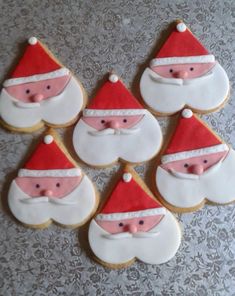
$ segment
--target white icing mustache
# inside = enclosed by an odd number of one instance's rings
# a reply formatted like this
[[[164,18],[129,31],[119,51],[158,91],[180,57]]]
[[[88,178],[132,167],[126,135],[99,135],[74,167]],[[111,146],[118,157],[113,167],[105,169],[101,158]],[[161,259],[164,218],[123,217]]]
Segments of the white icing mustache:
[[[162,77],[155,73],[150,73],[150,77],[153,81],[164,84],[181,85],[187,85],[192,84],[195,82],[205,80],[209,78],[213,75],[213,72],[211,72],[206,75],[199,77],[198,77],[191,79],[172,78],[166,78]]]
[[[58,205],[73,205],[78,203],[74,201],[69,201],[62,199],[55,198],[51,198],[46,196],[39,196],[41,197],[31,198],[24,198],[20,200],[22,203],[29,204],[35,204],[46,203],[50,203]]]
[[[126,232],[122,232],[124,233],[108,234],[102,235],[106,238],[112,240],[124,239],[133,238],[150,238],[155,237],[159,235],[159,232],[151,232],[153,233],[147,232],[138,232],[134,233]]]
[[[199,175],[195,174],[190,174],[178,172],[172,169],[170,169],[170,173],[174,176],[181,179],[187,179],[194,180],[199,179]]]
[[[14,105],[15,105],[20,108],[26,108],[28,109],[37,108],[44,104],[48,103],[46,102],[51,102],[56,101],[60,99],[60,98],[59,94],[58,96],[51,97],[43,100],[40,102],[30,102],[32,103],[28,102],[29,103],[24,102],[14,99],[13,100]]]
[[[107,128],[99,131],[89,131],[88,133],[94,136],[98,136],[113,135],[128,135],[135,134],[140,131],[140,128],[122,129],[124,128],[118,129]]]

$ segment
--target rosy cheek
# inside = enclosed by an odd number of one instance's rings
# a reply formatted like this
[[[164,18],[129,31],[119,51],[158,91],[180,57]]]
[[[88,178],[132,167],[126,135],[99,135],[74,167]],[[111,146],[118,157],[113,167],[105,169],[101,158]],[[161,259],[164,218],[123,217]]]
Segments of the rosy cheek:
[[[96,220],[97,224],[103,229],[108,232],[113,234],[123,232],[125,231],[125,224],[123,222],[119,221],[106,221]]]
[[[93,117],[95,118],[89,117],[82,117],[82,120],[88,125],[92,127],[97,130],[101,130],[105,128],[106,126],[106,120],[102,118],[98,117],[100,118]]]
[[[120,118],[119,123],[120,127],[123,128],[131,128],[137,124],[137,123],[141,121],[144,115],[137,115],[135,116],[131,116]]]
[[[163,215],[158,215],[156,216],[151,216],[144,218],[140,219],[138,222],[138,231],[148,231],[150,230],[158,224],[159,224],[161,220],[163,217]]]
[[[177,163],[165,164],[161,165],[161,167],[170,172],[172,170],[184,173],[188,173],[188,169],[190,164],[186,162],[184,163],[180,162],[180,163],[175,162]]]
[[[166,78],[170,78],[174,77],[174,68],[172,67],[160,66],[156,66],[158,67],[152,67],[151,69],[157,74],[161,76]]]
[[[16,183],[22,191],[32,197],[36,197],[41,195],[41,184],[39,182],[35,182],[32,180],[28,180],[28,178],[16,178],[15,181]]]
[[[6,90],[9,94],[11,96],[14,98],[18,99],[24,102],[31,102],[31,92],[30,88],[19,86],[9,86],[11,87],[6,87]]]
[[[66,178],[63,178],[63,180],[59,180],[59,179],[53,182],[49,188],[51,190],[52,190],[54,198],[55,197],[60,198],[64,197],[69,194],[80,184],[82,177],[70,177]]]

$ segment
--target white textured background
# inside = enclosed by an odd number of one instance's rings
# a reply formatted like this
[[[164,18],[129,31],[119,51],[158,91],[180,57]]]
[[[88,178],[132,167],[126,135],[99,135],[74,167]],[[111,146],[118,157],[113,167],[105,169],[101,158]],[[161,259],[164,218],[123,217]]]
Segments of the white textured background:
[[[65,230],[53,225],[45,230],[35,230],[27,229],[17,223],[6,209],[6,193],[10,182],[23,162],[32,143],[44,130],[31,134],[14,134],[0,129],[0,187],[2,194],[3,209],[0,214],[0,295],[6,296],[49,295],[128,295],[132,296],[147,295],[183,295],[188,296],[235,295],[235,205],[221,207],[207,206],[196,213],[177,215],[183,227],[184,237],[180,248],[175,258],[168,263],[158,266],[145,265],[139,262],[126,269],[117,271],[107,269],[97,264],[90,258],[87,246],[87,225],[78,230]],[[167,32],[168,24],[177,18],[183,19],[202,42],[218,59],[228,73],[233,90],[235,80],[234,71],[235,46],[234,42],[235,14],[235,0],[195,0],[189,1],[171,0],[121,0],[117,1],[95,0],[78,1],[74,0],[0,0],[0,80],[4,80],[23,50],[25,39],[33,35],[41,39],[58,58],[79,77],[91,97],[108,70],[114,69],[139,99],[138,83],[141,73],[163,40],[163,36]],[[225,108],[219,112],[203,117],[222,138],[235,147],[235,105],[233,91],[230,99]],[[94,170],[83,165],[84,170],[95,182],[103,197],[110,180],[118,169],[118,165],[108,169]],[[149,164],[136,168],[151,188],[150,177],[153,173],[154,160]],[[72,128],[60,131],[71,154],[75,157],[71,144],[71,136]],[[160,123],[164,130],[174,119],[160,118]]]

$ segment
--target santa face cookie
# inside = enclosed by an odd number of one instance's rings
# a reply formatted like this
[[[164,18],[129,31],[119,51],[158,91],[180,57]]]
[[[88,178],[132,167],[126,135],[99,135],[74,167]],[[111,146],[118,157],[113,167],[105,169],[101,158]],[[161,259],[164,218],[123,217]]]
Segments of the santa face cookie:
[[[160,264],[168,261],[175,255],[179,247],[181,239],[181,233],[180,228],[176,220],[172,214],[154,199],[154,197],[139,178],[133,170],[126,169],[118,182],[114,188],[110,196],[97,216],[91,221],[89,229],[89,242],[92,250],[95,255],[97,260],[103,264],[112,268],[123,267],[131,264],[137,259],[149,264]]]
[[[226,204],[235,200],[235,154],[234,150],[224,143],[200,120],[189,109],[185,109],[182,113],[175,131],[164,154],[161,158],[161,164],[157,167],[156,179],[157,188],[162,197],[162,201],[166,206],[172,210],[181,212],[192,211],[202,207],[206,200],[218,204]]]
[[[143,108],[140,104],[126,88],[115,74],[111,74],[108,80],[100,89],[96,96],[89,105],[83,112],[83,116],[78,122],[74,130],[73,139],[74,148],[81,160],[90,165],[95,166],[106,166],[112,164],[120,159],[126,162],[134,163],[138,163],[146,161],[155,156],[158,152],[161,146],[162,140],[162,134],[158,122],[152,114],[147,110]]]
[[[69,70],[60,65],[51,54],[35,37],[31,37],[27,46],[24,54],[9,78],[3,84],[3,88],[0,95],[0,116],[4,126],[12,130],[28,132],[38,129],[44,125],[61,127],[71,125],[77,119],[78,115],[84,104],[84,91],[81,85]]]
[[[140,89],[142,97],[146,104],[155,112],[161,115],[172,114],[182,110],[186,105],[199,113],[207,113],[216,110],[222,106],[229,94],[229,81],[226,73],[220,64],[216,61],[214,56],[207,51],[186,26],[184,23],[180,22],[175,27],[166,41],[154,59],[150,62],[150,67],[146,68],[141,78],[140,85]]]
[[[93,184],[89,179],[73,161],[68,154],[68,152],[65,152],[54,131],[50,131],[39,144],[33,154],[26,163],[23,168],[19,170],[18,175],[11,184],[8,196],[8,203],[11,211],[16,218],[22,223],[32,227],[42,228],[47,226],[53,221],[67,227],[76,227],[84,224],[97,208],[98,200]]]

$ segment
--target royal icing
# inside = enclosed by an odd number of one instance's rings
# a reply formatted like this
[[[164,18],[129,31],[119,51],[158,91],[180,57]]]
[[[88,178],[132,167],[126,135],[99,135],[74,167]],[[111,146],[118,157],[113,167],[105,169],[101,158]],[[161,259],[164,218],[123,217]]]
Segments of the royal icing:
[[[140,104],[125,87],[120,80],[115,82],[108,80],[101,88],[88,107],[83,111],[83,116],[78,122],[74,130],[73,137],[73,143],[75,150],[80,158],[89,165],[105,166],[117,161],[119,159],[132,163],[137,163],[146,161],[155,156],[160,148],[162,140],[161,130],[157,120],[150,112],[143,108]]]
[[[160,50],[150,64],[150,67],[146,68],[140,80],[140,88],[141,94],[145,103],[158,113],[164,113],[171,114],[183,109],[186,105],[198,111],[210,111],[219,108],[228,96],[229,92],[229,81],[226,73],[220,64],[216,62],[214,56],[210,54],[186,27],[182,22],[177,24]]]
[[[174,256],[178,249],[180,244],[181,236],[179,225],[173,215],[156,201],[151,194],[146,192],[136,180],[132,171],[126,171],[114,188],[109,198],[104,205],[100,212],[91,222],[89,228],[89,242],[92,250],[98,259],[108,264],[124,264],[136,258],[146,263],[153,264],[159,264],[168,261]],[[126,182],[126,175],[132,176],[130,180]]]
[[[10,209],[15,217],[22,223],[33,226],[38,226],[53,221],[66,226],[76,226],[85,223],[97,207],[97,200],[95,190],[92,183],[87,176],[82,173],[80,168],[77,167],[61,149],[55,137],[55,132],[52,134],[46,134],[22,169],[19,170],[18,176],[11,184],[8,195],[8,202]]]
[[[48,125],[66,125],[75,120],[83,106],[84,97],[82,88],[79,82],[73,77],[68,69],[64,68],[57,62],[51,56],[48,52],[35,37],[31,38],[23,56],[10,76],[4,83],[0,96],[0,116],[9,128],[18,128],[26,130],[35,126],[42,122]]]
[[[194,115],[188,116],[184,116],[191,113],[189,110],[184,110],[181,115],[175,131],[161,159],[162,164],[158,166],[156,174],[156,182],[158,190],[164,200],[174,207],[188,209],[195,207],[202,203],[205,199],[215,203],[224,204],[235,200],[234,178],[235,174],[235,152],[225,144],[202,122]]]

